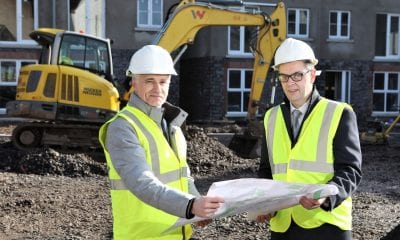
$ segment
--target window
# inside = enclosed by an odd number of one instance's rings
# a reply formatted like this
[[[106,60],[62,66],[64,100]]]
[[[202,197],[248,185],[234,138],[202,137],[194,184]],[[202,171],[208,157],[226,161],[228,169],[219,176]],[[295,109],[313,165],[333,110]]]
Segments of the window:
[[[7,101],[15,100],[16,92],[16,88],[19,71],[21,67],[30,64],[37,63],[33,60],[28,60],[0,59],[0,114],[4,114]]]
[[[6,83],[15,83],[17,82],[16,77],[16,62],[14,61],[2,61],[0,64],[1,77],[0,81],[2,85],[9,85]]]
[[[288,27],[287,31],[288,36],[292,37],[303,38],[308,38],[309,36],[309,10],[307,9],[288,9]]]
[[[228,69],[228,82],[227,86],[228,98],[228,116],[243,116],[247,114],[248,105],[251,87],[252,75],[253,71],[250,69]]]
[[[399,97],[400,93],[399,89],[400,81],[400,72],[374,72],[373,91],[373,114],[383,114],[388,113],[397,114],[399,111]]]
[[[137,2],[138,6],[137,9],[138,13],[137,14],[137,18],[138,26],[141,27],[160,28],[162,25],[162,11],[163,7],[162,0],[138,0]]]
[[[326,98],[334,100],[343,102],[350,103],[351,95],[351,72],[349,71],[326,71],[325,90],[325,96]]]
[[[329,28],[329,38],[334,39],[350,39],[350,12],[346,11],[330,11]]]
[[[38,27],[38,10],[39,0],[33,0],[29,1],[23,0],[2,0],[1,4],[0,13],[0,42],[5,43],[9,42],[28,43],[30,44],[35,42],[32,40],[30,40],[29,33]]]
[[[231,26],[228,26],[228,55],[235,55],[252,56],[251,48],[252,44],[256,42],[258,27]],[[239,8],[237,7],[231,7],[230,9],[234,11],[249,12],[259,12],[259,9],[254,7]]]
[[[86,69],[93,71],[97,73],[104,74],[108,76],[111,74],[110,70],[110,66],[108,50],[106,42],[99,41],[93,38],[82,38],[78,36],[71,34],[72,35],[66,34],[68,35],[64,35],[60,48],[59,60],[59,64],[66,65],[71,65]]]
[[[250,45],[252,41],[253,31],[255,31],[258,29],[255,27],[245,27],[241,26],[239,27],[228,27],[228,54],[231,55],[246,55],[250,56],[252,55],[250,47]]]
[[[36,61],[30,60],[13,60],[15,59],[9,60],[4,60],[0,59],[0,77],[1,75],[0,82],[0,86],[16,86],[18,77],[18,74],[21,67],[29,64],[33,64],[37,62]]]
[[[379,58],[390,59],[390,58],[399,60],[400,56],[399,50],[400,40],[399,34],[400,30],[400,14],[377,14],[376,19],[375,55],[379,60]]]

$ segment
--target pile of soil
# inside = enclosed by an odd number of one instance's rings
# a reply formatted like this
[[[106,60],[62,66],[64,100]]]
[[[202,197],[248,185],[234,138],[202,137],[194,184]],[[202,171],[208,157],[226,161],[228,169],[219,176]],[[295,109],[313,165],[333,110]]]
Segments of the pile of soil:
[[[102,153],[67,153],[52,149],[46,148],[27,153],[16,149],[5,137],[0,140],[0,151],[2,155],[0,162],[0,239],[112,239],[112,223],[108,184],[104,159]],[[359,189],[353,196],[353,240],[391,239],[400,239],[400,190],[398,175],[400,171],[399,150],[382,145],[363,146],[363,180]],[[248,159],[242,158],[216,140],[207,136],[203,128],[189,125],[187,138],[188,142],[188,161],[200,192],[205,193],[212,182],[216,181],[257,176],[259,159]],[[205,228],[194,228],[194,239],[267,239],[269,235],[268,223],[260,224],[247,220],[246,215],[242,214],[237,216],[216,219]],[[13,126],[0,126],[0,133],[9,133]]]

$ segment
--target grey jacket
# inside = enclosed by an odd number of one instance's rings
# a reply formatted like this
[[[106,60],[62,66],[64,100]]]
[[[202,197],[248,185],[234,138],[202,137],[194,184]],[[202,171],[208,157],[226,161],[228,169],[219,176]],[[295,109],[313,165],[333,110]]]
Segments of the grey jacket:
[[[325,210],[331,210],[339,205],[356,190],[361,180],[362,176],[361,166],[362,162],[362,157],[356,116],[354,112],[346,108],[345,108],[342,114],[333,142],[334,166],[334,175],[328,183],[336,185],[340,192],[336,195],[329,197],[328,204],[320,206]],[[259,177],[272,179],[271,169],[268,157],[268,151],[266,147],[266,141],[264,135],[261,153],[261,158],[259,172]],[[292,149],[298,140],[293,137],[291,129],[290,104],[287,98],[285,98],[285,102],[280,105],[283,112],[285,123],[292,141]],[[304,117],[303,122],[321,98],[318,92],[314,89],[310,102],[309,109]],[[302,126],[300,126],[300,131]]]
[[[137,197],[148,204],[175,216],[186,217],[186,209],[190,199],[200,195],[195,187],[193,178],[190,175],[190,171],[188,167],[189,189],[189,193],[185,193],[165,185],[155,177],[146,161],[146,157],[144,149],[140,144],[136,133],[133,127],[124,118],[116,118],[108,127],[105,145],[110,155],[111,160],[115,169],[128,189]],[[169,125],[174,125],[180,127],[183,125],[188,114],[181,109],[167,103],[161,108],[152,107],[140,99],[136,94],[132,94],[128,104],[137,108],[145,113],[161,127],[161,123],[163,115]]]

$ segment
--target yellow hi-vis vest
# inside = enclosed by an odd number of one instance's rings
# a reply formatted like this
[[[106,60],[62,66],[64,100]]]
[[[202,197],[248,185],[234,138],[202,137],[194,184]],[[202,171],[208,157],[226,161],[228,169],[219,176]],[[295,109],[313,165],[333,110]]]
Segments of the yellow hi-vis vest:
[[[180,190],[184,192],[188,192],[188,185],[186,155],[186,142],[182,132],[179,127],[172,126],[171,135],[171,147],[163,135],[162,131],[153,120],[144,113],[138,109],[127,105],[123,110],[101,127],[99,134],[99,139],[105,153],[107,163],[109,170],[108,174],[111,182],[111,197],[113,217],[113,230],[114,240],[136,239],[140,240],[149,239],[176,240],[189,239],[192,234],[191,226],[187,225],[164,234],[161,234],[177,221],[178,217],[167,213],[151,206],[143,202],[128,190],[114,168],[109,154],[105,146],[105,140],[108,125],[114,120],[120,116],[130,123],[135,130],[139,141],[146,153],[146,159],[148,164],[157,178],[166,185]]]
[[[322,98],[316,105],[304,122],[296,144],[291,150],[291,141],[280,106],[276,106],[268,111],[265,116],[264,121],[269,158],[273,179],[283,181],[296,183],[319,184],[325,184],[333,177],[334,173],[333,162],[334,162],[333,147],[333,141],[344,108],[349,106],[346,104],[332,101]],[[286,232],[290,225],[292,219],[301,227],[307,229],[318,227],[325,223],[329,223],[338,227],[343,230],[351,230],[352,217],[351,213],[352,207],[352,201],[350,197],[343,201],[340,205],[331,211],[325,211],[319,208],[308,210],[299,205],[278,211],[275,217],[270,220],[271,230],[277,232]]]

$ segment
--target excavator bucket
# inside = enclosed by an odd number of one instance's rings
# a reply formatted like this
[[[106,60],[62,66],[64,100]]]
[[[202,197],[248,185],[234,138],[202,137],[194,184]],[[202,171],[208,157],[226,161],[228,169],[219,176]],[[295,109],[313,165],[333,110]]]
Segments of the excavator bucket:
[[[362,143],[367,144],[386,144],[391,147],[400,147],[400,126],[397,126],[400,119],[400,113],[396,118],[396,119],[388,123],[378,122],[380,123],[375,122],[369,126],[369,130],[361,133],[360,138]]]

